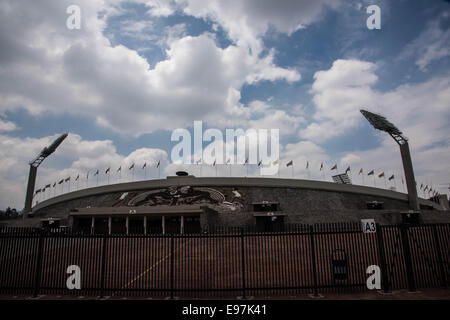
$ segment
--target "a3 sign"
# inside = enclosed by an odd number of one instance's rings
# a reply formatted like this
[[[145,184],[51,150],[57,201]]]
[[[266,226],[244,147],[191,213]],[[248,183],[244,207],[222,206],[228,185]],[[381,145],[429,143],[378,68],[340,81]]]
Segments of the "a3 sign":
[[[363,233],[375,233],[376,231],[376,224],[374,219],[361,219],[361,221],[362,229]]]

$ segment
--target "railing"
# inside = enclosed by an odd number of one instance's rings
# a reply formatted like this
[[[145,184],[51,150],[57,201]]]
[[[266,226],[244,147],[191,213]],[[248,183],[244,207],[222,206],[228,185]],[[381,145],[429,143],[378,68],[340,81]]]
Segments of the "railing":
[[[197,297],[214,296],[222,297],[291,295],[311,293],[367,291],[367,266],[374,265],[380,266],[382,290],[387,291],[402,289],[414,290],[431,287],[447,287],[450,281],[450,224],[382,226],[378,225],[376,233],[363,233],[358,223],[286,226],[282,232],[256,232],[251,228],[243,229],[223,228],[199,234],[174,234],[84,235],[67,232],[42,232],[36,229],[20,230],[2,229],[0,233],[0,294],[23,294],[115,296]],[[81,289],[68,290],[66,282],[69,276],[66,269],[72,265],[80,266]]]

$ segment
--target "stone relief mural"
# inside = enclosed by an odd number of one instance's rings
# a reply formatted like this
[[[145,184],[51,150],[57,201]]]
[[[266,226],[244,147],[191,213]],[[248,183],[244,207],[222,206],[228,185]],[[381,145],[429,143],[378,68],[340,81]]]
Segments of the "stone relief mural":
[[[216,189],[207,187],[175,186],[171,186],[167,188],[162,188],[154,190],[122,194],[114,206],[147,206],[168,205],[172,206],[198,204],[207,204],[213,207],[217,207],[234,211],[242,209],[244,206],[244,200],[242,194],[235,188],[233,188],[227,192],[220,191]]]

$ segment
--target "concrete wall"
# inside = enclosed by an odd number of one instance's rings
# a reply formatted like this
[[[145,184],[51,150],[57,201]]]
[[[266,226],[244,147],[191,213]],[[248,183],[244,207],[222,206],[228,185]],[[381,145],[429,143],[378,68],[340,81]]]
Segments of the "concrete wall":
[[[201,220],[202,225],[214,225],[233,226],[254,225],[255,221],[252,210],[252,203],[256,202],[267,201],[279,202],[281,212],[286,214],[285,223],[323,223],[349,221],[358,221],[362,218],[375,218],[377,222],[384,224],[394,224],[402,222],[400,212],[408,210],[408,203],[406,194],[383,189],[352,185],[344,185],[319,181],[286,179],[262,178],[196,178],[188,175],[187,177],[170,177],[166,179],[134,182],[104,186],[76,191],[47,200],[34,207],[33,211],[36,221],[44,217],[56,217],[67,219],[70,211],[75,208],[112,206],[124,192],[138,192],[174,186],[210,187],[228,195],[235,187],[242,195],[243,207],[238,210],[232,210],[227,207],[207,204],[208,208]],[[432,210],[422,212],[423,222],[450,222],[450,212]],[[373,201],[384,202],[384,210],[367,210],[366,201]],[[421,203],[436,209],[442,209],[438,204],[423,199],[419,199]]]

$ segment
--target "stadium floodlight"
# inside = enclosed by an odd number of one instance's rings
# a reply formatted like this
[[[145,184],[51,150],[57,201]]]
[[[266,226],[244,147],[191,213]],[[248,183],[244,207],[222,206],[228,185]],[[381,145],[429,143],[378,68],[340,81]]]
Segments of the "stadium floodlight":
[[[407,138],[404,137],[401,131],[390,122],[384,117],[380,115],[375,114],[365,110],[360,110],[363,115],[370,123],[376,129],[387,132],[387,133],[393,137],[396,142],[400,145],[401,144],[407,143]]]
[[[362,114],[369,122],[375,129],[386,132],[397,142],[400,147],[400,149],[407,187],[408,193],[408,197],[410,209],[415,210],[419,210],[419,206],[416,185],[410,152],[407,138],[403,136],[403,133],[383,116],[376,114],[370,112],[365,110],[359,110]]]
[[[57,148],[65,139],[68,135],[68,133],[64,133],[59,137],[49,146],[44,148],[35,159],[29,162],[30,168],[27,189],[26,197],[25,202],[25,206],[23,212],[23,217],[27,213],[31,211],[32,199],[33,199],[37,169],[44,159],[51,155]]]

